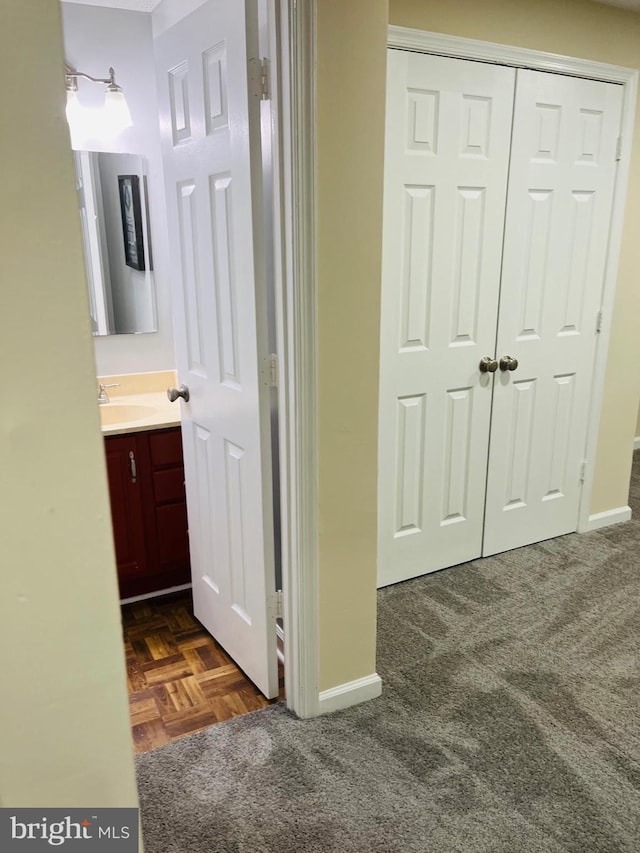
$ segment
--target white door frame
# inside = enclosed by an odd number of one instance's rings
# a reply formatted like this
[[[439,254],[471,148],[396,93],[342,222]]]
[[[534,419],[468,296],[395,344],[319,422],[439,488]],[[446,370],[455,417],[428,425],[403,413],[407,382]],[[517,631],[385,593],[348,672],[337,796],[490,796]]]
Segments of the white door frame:
[[[318,571],[317,546],[316,328],[315,185],[315,39],[316,0],[270,0],[269,7],[269,41],[274,47],[271,56],[274,170],[273,203],[276,312],[278,347],[281,537],[284,624],[285,632],[285,679],[287,708],[303,718],[319,715]]]
[[[584,455],[585,462],[584,481],[577,522],[577,532],[584,532],[602,525],[599,514],[590,517],[590,510],[598,435],[617,278],[634,124],[639,72],[634,69],[538,51],[397,26],[388,26],[388,48],[394,48],[544,71],[620,84],[623,86],[623,97],[620,158],[616,177],[607,257],[601,302],[602,312],[596,347],[588,431]],[[631,515],[630,514],[614,520],[624,520]]]

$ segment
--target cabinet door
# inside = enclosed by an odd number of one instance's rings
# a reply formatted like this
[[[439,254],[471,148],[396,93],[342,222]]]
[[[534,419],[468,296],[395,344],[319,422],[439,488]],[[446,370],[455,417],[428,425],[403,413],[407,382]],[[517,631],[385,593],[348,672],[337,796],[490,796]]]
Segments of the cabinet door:
[[[179,429],[168,429],[107,438],[105,444],[119,585],[121,598],[147,594],[190,582],[190,566],[181,436]]]
[[[135,435],[108,437],[105,441],[105,448],[116,559],[121,595],[123,595],[123,583],[142,576],[148,571],[146,551],[142,502],[142,491],[137,469],[138,463],[137,439]]]
[[[481,554],[487,457],[493,374],[479,372],[480,359],[494,354],[515,71],[510,68],[394,50],[388,51],[388,66],[383,239],[379,424],[379,585],[386,585],[477,557]]]
[[[156,572],[169,580],[166,586],[182,584],[191,582],[184,466],[180,428],[148,433],[149,495],[147,502],[147,524],[153,535],[149,537]]]
[[[577,530],[581,490],[581,466],[584,458],[592,379],[616,170],[616,146],[621,122],[622,86],[528,70],[518,70],[504,246],[497,357],[511,356],[519,361],[516,370],[498,371],[495,381],[483,554],[488,555]]]

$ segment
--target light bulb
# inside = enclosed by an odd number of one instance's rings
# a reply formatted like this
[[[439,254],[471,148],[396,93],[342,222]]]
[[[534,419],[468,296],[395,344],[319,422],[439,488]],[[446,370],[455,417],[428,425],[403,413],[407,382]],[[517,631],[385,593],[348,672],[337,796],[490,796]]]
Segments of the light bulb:
[[[108,87],[105,95],[104,116],[106,126],[113,132],[117,132],[133,125],[131,114],[125,97],[121,88],[113,84]]]
[[[76,91],[71,89],[67,89],[66,114],[67,121],[71,129],[80,120],[82,113],[82,109],[83,109],[78,100]]]

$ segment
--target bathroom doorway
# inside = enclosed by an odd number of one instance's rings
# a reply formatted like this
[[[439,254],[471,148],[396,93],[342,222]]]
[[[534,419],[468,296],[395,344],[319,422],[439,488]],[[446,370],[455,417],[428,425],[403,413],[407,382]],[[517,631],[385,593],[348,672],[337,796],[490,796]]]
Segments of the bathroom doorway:
[[[175,638],[166,642],[166,647],[163,651],[161,643],[154,639],[156,635],[148,632],[155,626],[160,628],[162,632],[167,630],[166,625],[163,628],[159,623],[159,615],[151,613],[152,603],[141,605],[136,602],[126,605],[123,611],[123,620],[126,622],[132,622],[137,623],[136,628],[138,636],[136,642],[140,639],[141,636],[151,638],[148,643],[144,641],[147,647],[146,651],[140,650],[143,663],[151,663],[160,658],[155,658],[153,654],[158,655],[162,651],[165,658],[170,658],[175,657],[176,653],[174,648],[176,644]],[[282,609],[286,609],[286,574],[281,583],[277,583],[277,587],[284,588],[284,593],[279,603],[276,595],[276,583],[268,593],[268,606],[275,609],[276,607],[281,614]],[[83,10],[87,13],[103,14],[109,12],[117,13],[121,11],[114,9],[108,9],[85,6]],[[190,605],[186,600],[182,602],[177,609],[182,609],[182,617],[170,617],[170,621],[175,621],[181,618],[186,622],[187,618],[184,614],[190,610]],[[143,692],[142,688],[147,689],[157,686],[157,678],[152,676],[153,684],[149,683],[145,685],[135,676],[133,680],[135,685]],[[146,705],[146,711],[142,711],[144,701],[148,700],[149,696],[144,697],[136,697],[140,700],[138,703],[138,711],[144,716],[150,714],[150,706]],[[275,436],[280,431],[280,427],[271,410],[270,416],[272,431]],[[281,393],[285,395],[288,394],[288,390],[284,388],[276,390],[275,387],[276,383],[274,382],[274,387],[269,389],[269,396],[273,397]],[[276,696],[282,696],[282,671],[279,672],[276,683]],[[141,337],[136,336],[136,339],[131,338],[130,342],[132,350],[141,348]],[[271,374],[276,380],[278,377],[278,365],[272,361],[270,368]],[[294,609],[288,614],[292,617],[287,624],[287,628],[295,631],[294,620]],[[156,248],[159,248],[155,258],[156,272],[160,269],[159,261],[160,247],[156,240]],[[294,670],[295,674],[296,683],[304,670],[298,665]],[[265,8],[269,6],[269,15],[271,16],[277,4],[275,3],[270,4],[264,3]],[[280,554],[280,542],[273,546],[274,556]],[[103,27],[100,33],[104,44],[107,40],[107,33]],[[279,470],[279,461],[276,455],[273,461],[274,467]],[[286,411],[287,418],[292,418],[293,414],[287,405]],[[297,543],[290,544],[288,543],[282,547],[289,549],[296,547]],[[279,261],[274,258],[273,261],[274,266],[285,263],[281,258]],[[282,302],[285,298],[284,293],[276,297],[276,301]],[[109,342],[102,347],[103,351],[107,345],[113,349],[117,344]],[[296,643],[294,646],[295,651],[292,651],[292,658],[296,654],[300,644]],[[184,678],[195,678],[195,673],[185,673]],[[294,437],[291,431],[291,421],[288,427],[291,442]],[[289,463],[288,469],[290,477],[295,472]],[[271,319],[275,326],[278,322],[283,323],[276,317]],[[179,661],[164,661],[170,666]],[[276,520],[274,525],[277,533],[277,520],[278,512],[275,513]],[[142,624],[148,616],[151,624]],[[280,615],[280,632],[282,635],[282,619]],[[278,309],[277,305],[273,307],[273,312],[277,313]],[[277,509],[279,509],[277,497],[274,501]],[[64,17],[71,17],[71,4],[69,4],[69,16]],[[285,605],[277,606],[284,598]],[[276,660],[275,665],[275,671],[278,672],[278,664]],[[173,671],[177,673],[180,669],[178,665]],[[280,223],[277,227],[284,230],[284,226]],[[277,448],[277,441],[273,441],[273,445]],[[274,651],[276,647],[276,643],[274,639],[273,645]],[[292,698],[290,707],[293,707],[294,700]],[[167,650],[172,652],[172,654],[164,654]],[[151,204],[153,205],[155,199],[151,198]],[[276,205],[276,201],[272,199],[275,209]],[[125,83],[125,79],[123,77],[120,82]],[[192,624],[188,630],[194,630]],[[155,201],[157,202],[158,197],[156,192]],[[82,36],[86,37],[86,29]],[[293,511],[290,504],[288,510]],[[163,602],[162,607],[167,610]],[[180,637],[181,642],[185,637]],[[277,225],[274,222],[274,230]],[[285,446],[284,452],[288,452]],[[251,701],[247,705],[252,706]],[[151,215],[153,219],[153,208]],[[132,659],[132,666],[135,662]],[[123,44],[127,41],[123,39]],[[274,56],[274,66],[275,64],[275,54]],[[283,348],[282,353],[286,352]],[[150,656],[151,660],[146,659]],[[141,662],[139,660],[136,666]],[[155,665],[150,668],[156,668]],[[139,691],[133,690],[134,693]],[[294,689],[293,695],[296,694]],[[134,611],[136,615],[132,615]],[[228,665],[225,661],[224,665]],[[133,669],[137,668],[133,665]],[[173,643],[173,648],[170,644]],[[292,564],[290,560],[289,565]],[[280,670],[282,669],[280,664]]]

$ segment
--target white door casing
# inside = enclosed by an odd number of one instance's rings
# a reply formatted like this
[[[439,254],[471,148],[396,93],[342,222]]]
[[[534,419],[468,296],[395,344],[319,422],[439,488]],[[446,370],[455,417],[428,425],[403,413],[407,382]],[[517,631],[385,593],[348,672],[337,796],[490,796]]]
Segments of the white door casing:
[[[270,445],[266,291],[264,276],[261,185],[260,108],[257,7],[255,0],[210,0],[161,34],[155,43],[170,240],[174,283],[175,338],[179,381],[190,388],[190,401],[181,405],[195,615],[268,698],[278,694],[275,618],[275,587]]]
[[[390,49],[388,53],[388,71],[383,236],[379,426],[379,514],[378,585],[384,585],[478,557],[481,552],[492,379],[479,371],[480,358],[494,354],[504,212],[515,70],[508,68]]]
[[[487,555],[574,531],[577,527],[598,323],[602,295],[616,172],[616,146],[621,124],[622,86],[609,83],[520,69],[517,77],[505,231],[499,321],[496,358],[508,355],[518,359],[517,370],[496,372],[491,433],[483,555]]]

